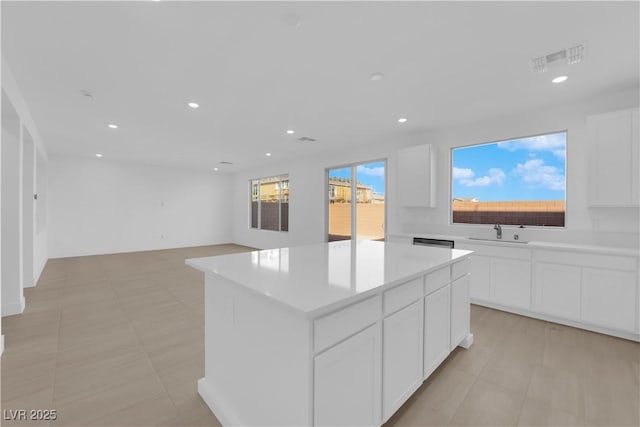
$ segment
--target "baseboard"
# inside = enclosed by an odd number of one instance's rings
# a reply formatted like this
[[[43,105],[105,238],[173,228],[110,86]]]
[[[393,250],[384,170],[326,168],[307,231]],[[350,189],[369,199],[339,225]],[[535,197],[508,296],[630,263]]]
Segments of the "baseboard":
[[[34,282],[33,286],[35,287],[37,284],[45,268],[48,261],[48,258],[45,258],[41,264],[34,278]]]
[[[1,356],[4,350],[4,335],[0,335],[0,356]]]
[[[224,404],[222,399],[206,380],[206,378],[202,378],[198,380],[197,385],[198,392],[201,397],[215,416],[220,422],[222,426],[240,426],[246,424],[239,422],[238,418],[231,413],[228,406]]]
[[[187,243],[172,244],[168,244],[160,246],[147,246],[133,247],[118,249],[109,249],[91,250],[63,253],[49,253],[49,259],[59,259],[80,257],[89,256],[107,255],[157,251],[166,250],[179,249],[200,247],[207,246],[223,245],[234,244],[244,246],[232,241],[222,241],[218,242],[202,242],[186,244]]]
[[[13,315],[20,314],[24,311],[25,307],[25,300],[24,296],[20,298],[20,302],[8,304],[2,304],[1,309],[1,313],[2,317],[10,316]]]
[[[482,306],[498,310],[512,313],[528,317],[560,324],[572,327],[591,331],[624,339],[640,342],[640,334],[603,327],[577,321],[566,319],[528,310],[505,306],[482,300],[472,299],[471,300],[471,304]]]
[[[31,280],[27,280],[23,278],[23,288],[31,288],[36,286],[36,281],[32,278]]]

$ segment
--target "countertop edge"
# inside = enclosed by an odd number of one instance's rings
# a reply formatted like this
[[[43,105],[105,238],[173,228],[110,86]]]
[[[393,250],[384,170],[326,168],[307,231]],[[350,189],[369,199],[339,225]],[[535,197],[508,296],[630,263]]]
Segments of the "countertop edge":
[[[567,251],[573,251],[587,253],[597,253],[605,255],[615,255],[636,257],[640,257],[640,250],[616,247],[556,242],[537,241],[533,240],[525,244],[519,243],[508,243],[514,247],[523,248],[556,250]],[[436,239],[453,240],[456,242],[503,247],[509,242],[496,242],[489,240],[481,240],[471,239],[465,236],[416,233],[392,232],[386,236],[432,238]]]
[[[470,257],[473,251],[461,249],[454,249],[460,252],[466,252],[454,259],[446,261],[438,265],[387,283],[385,283],[362,293],[346,297],[340,300],[312,310],[306,311],[293,306],[285,302],[266,295],[255,289],[244,285],[231,278],[224,275],[199,266],[192,262],[200,258],[191,258],[185,260],[185,264],[205,274],[205,287],[206,285],[206,275],[211,275],[218,276],[244,290],[244,291],[263,298],[285,308],[295,314],[308,319],[317,319],[341,309],[352,305],[378,294],[382,295],[386,291],[396,286],[414,279],[431,273],[441,268],[446,267]]]

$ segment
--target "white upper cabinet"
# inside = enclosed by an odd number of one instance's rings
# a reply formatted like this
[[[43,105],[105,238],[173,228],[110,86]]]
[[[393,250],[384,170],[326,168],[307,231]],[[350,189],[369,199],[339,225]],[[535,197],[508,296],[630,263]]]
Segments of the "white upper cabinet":
[[[436,207],[435,176],[435,151],[433,145],[421,145],[398,150],[398,197],[400,206],[407,207]]]
[[[587,120],[590,155],[589,174],[590,206],[637,206],[639,202],[640,185],[638,171],[639,142],[638,125],[639,109],[632,109],[591,116]]]

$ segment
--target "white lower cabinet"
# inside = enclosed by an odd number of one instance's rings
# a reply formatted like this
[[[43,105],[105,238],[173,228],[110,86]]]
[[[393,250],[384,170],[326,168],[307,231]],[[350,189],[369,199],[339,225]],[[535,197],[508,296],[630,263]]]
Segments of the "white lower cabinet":
[[[491,290],[492,300],[499,304],[519,308],[530,309],[531,280],[530,275],[531,264],[529,261],[503,258],[493,258],[491,264],[492,289]]]
[[[315,357],[314,364],[314,425],[326,426],[331,425],[381,425],[381,417],[380,399],[381,393],[381,332],[380,324],[376,324],[367,328]]]
[[[407,281],[370,298],[314,320],[313,397],[313,424],[320,426],[343,426],[380,425],[385,422],[406,402],[422,383],[446,358],[453,348],[465,340],[472,342],[469,325],[469,277],[467,264],[460,261]]]
[[[462,342],[469,335],[470,316],[469,293],[469,275],[465,275],[451,283],[451,323],[450,328],[451,332],[450,339],[450,350],[452,350]]]
[[[422,384],[423,350],[423,305],[422,298],[419,300],[384,319],[383,326],[383,421],[387,421],[414,392]]]
[[[448,283],[447,285],[425,297],[424,301],[424,370],[423,377],[426,379],[439,365],[447,356],[450,351],[450,306],[451,288]]]
[[[495,304],[506,307],[511,307],[530,310],[531,302],[531,250],[511,244],[505,246],[485,245],[465,242],[457,244],[457,248],[475,251],[470,258],[470,296],[473,302]]]
[[[491,297],[491,258],[474,253],[470,258],[470,269],[473,273],[470,279],[470,294],[471,298],[484,301],[489,301]]]
[[[536,262],[534,269],[535,310],[544,313],[572,320],[580,320],[581,312],[581,297],[582,275],[581,268],[576,266],[558,264],[546,262]]]
[[[638,297],[637,292],[636,277],[634,273],[628,272],[584,267],[583,272],[582,301],[582,320],[596,325],[633,332],[636,331],[636,306]]]

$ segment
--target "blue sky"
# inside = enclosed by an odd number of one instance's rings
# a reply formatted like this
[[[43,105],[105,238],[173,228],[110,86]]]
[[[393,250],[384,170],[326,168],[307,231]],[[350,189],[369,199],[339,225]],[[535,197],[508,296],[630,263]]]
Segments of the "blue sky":
[[[363,165],[359,165],[357,168],[357,180],[366,185],[372,187],[374,192],[384,194],[385,187],[384,182],[384,162],[376,162]],[[330,177],[334,177],[351,178],[351,167],[347,167],[340,169],[331,169],[329,172]]]
[[[566,132],[557,133],[480,145],[458,148],[452,150],[452,198],[477,198],[481,201],[538,200],[565,200],[565,180]]]

